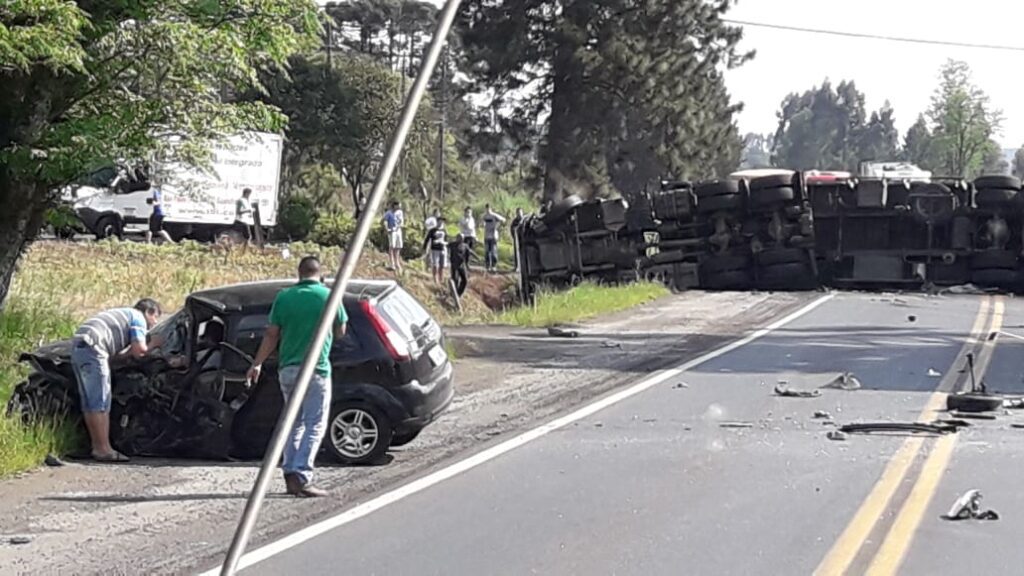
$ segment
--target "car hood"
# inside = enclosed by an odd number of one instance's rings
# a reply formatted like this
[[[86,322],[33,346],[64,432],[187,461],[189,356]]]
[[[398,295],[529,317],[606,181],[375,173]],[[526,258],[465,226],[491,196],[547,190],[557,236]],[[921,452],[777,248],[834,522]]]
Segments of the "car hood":
[[[30,353],[23,353],[20,360],[24,361],[34,359],[44,360],[56,363],[67,362],[70,360],[72,340],[68,339],[45,344]]]

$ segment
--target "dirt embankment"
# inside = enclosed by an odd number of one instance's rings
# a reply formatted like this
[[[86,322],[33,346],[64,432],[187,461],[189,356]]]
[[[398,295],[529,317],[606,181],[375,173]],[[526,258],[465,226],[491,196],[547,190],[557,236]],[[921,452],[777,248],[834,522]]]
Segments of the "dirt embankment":
[[[324,467],[318,471],[319,483],[336,495],[322,501],[301,501],[282,496],[284,482],[275,478],[252,545],[256,546],[348,506],[450,460],[666,366],[675,365],[723,343],[811,299],[814,295],[710,294],[694,292],[666,298],[649,305],[581,325],[579,339],[551,338],[545,330],[482,326],[448,329],[456,354],[457,397],[449,411],[410,445],[394,451],[387,465],[360,468]],[[38,470],[2,483],[0,498],[0,566],[5,573],[148,574],[183,574],[216,564],[226,548],[255,475],[256,463],[233,464],[140,459],[125,467],[77,464]],[[16,545],[2,543],[14,535],[27,537],[28,543]]]

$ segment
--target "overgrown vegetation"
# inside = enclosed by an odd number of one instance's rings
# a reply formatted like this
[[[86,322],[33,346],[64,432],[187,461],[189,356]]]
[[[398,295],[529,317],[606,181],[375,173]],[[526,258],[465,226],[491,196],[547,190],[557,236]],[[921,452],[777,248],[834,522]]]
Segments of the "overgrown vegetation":
[[[600,315],[621,311],[650,302],[670,293],[662,284],[648,283],[639,283],[616,286],[602,286],[591,283],[584,283],[566,292],[543,291],[538,295],[533,306],[516,307],[496,315],[493,319],[495,323],[531,327],[548,327],[560,324],[575,322]]]

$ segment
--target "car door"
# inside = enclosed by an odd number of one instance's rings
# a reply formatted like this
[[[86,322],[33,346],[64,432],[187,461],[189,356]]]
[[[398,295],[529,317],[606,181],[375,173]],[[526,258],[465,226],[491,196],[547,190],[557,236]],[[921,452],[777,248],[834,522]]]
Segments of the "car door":
[[[235,416],[232,434],[234,439],[236,456],[244,457],[261,457],[270,438],[283,406],[283,398],[278,381],[276,353],[264,363],[260,379],[248,391],[248,398]],[[229,322],[227,341],[249,356],[255,356],[268,324],[269,311],[257,311],[238,315]],[[249,363],[237,354],[226,352],[222,358],[222,370],[226,378],[243,377],[250,367]]]

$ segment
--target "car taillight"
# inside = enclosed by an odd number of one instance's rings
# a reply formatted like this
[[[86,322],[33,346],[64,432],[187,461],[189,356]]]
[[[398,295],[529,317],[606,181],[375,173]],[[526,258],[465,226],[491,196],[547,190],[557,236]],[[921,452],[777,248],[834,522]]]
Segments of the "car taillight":
[[[405,361],[410,359],[410,353],[408,344],[404,338],[394,330],[380,314],[373,302],[368,300],[361,301],[362,309],[376,332],[387,349],[392,358],[397,361]]]

